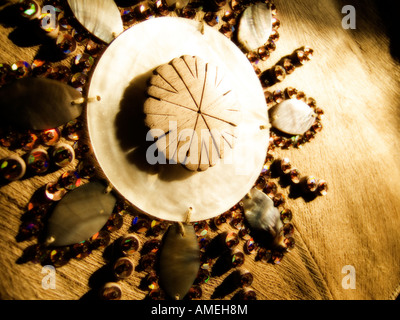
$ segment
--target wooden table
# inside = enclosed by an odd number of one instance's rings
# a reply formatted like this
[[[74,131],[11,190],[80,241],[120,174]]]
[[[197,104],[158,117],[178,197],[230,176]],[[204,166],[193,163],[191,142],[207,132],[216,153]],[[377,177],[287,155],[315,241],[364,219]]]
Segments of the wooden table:
[[[316,50],[312,61],[298,69],[281,83],[274,85],[271,90],[292,86],[315,98],[319,106],[324,110],[323,129],[314,140],[299,149],[277,150],[277,157],[288,157],[303,175],[313,175],[326,180],[329,185],[328,195],[308,202],[301,198],[287,198],[287,207],[293,210],[296,247],[287,254],[279,265],[267,264],[255,260],[253,256],[246,256],[244,267],[254,274],[252,287],[260,300],[291,299],[395,299],[400,294],[400,142],[400,107],[398,39],[393,36],[395,24],[392,8],[379,6],[376,1],[349,1],[275,0],[281,25],[279,31],[280,37],[277,48],[263,68],[271,67],[282,57],[307,44]],[[101,276],[107,261],[103,254],[104,250],[97,250],[83,260],[74,259],[56,270],[56,289],[42,289],[43,276],[41,264],[16,263],[25,248],[37,241],[16,242],[16,236],[29,199],[36,190],[60,175],[60,171],[45,176],[38,176],[0,186],[0,271],[0,299],[77,299],[90,296],[91,288]],[[11,64],[18,60],[31,61],[40,48],[39,44],[24,45],[14,40],[15,26],[0,10],[0,62]],[[203,294],[202,299],[218,298],[231,299],[236,291],[221,296],[217,295],[230,271],[212,278],[202,286]],[[145,272],[138,272],[122,283],[124,299],[143,299],[147,292],[137,288]],[[356,8],[356,29],[343,29],[342,24],[342,7],[349,4]],[[112,234],[112,241],[127,233],[132,217],[127,215],[121,229]],[[352,266],[355,273],[355,289],[345,287],[348,271],[344,266]],[[10,155],[10,150],[0,148],[0,158]],[[288,196],[291,188],[280,188],[281,192]],[[138,262],[140,253],[133,257]],[[3,7],[7,5],[5,1],[0,2]]]

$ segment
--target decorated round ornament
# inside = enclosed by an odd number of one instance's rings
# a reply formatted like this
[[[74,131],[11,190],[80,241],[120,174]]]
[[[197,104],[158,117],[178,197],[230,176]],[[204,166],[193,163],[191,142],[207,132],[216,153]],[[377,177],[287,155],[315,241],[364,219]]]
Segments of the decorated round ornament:
[[[89,133],[95,155],[103,171],[115,189],[143,213],[170,221],[184,221],[189,207],[193,208],[191,221],[198,221],[214,217],[224,212],[240,201],[251,188],[259,175],[263,166],[269,142],[269,122],[263,90],[252,66],[240,49],[221,33],[202,23],[182,18],[165,17],[149,20],[134,26],[124,32],[113,41],[99,60],[92,77],[88,94],[89,98],[100,96],[100,100],[88,102],[87,113]],[[236,94],[237,105],[241,112],[242,121],[235,127],[235,147],[215,165],[202,172],[190,171],[179,164],[171,163],[157,152],[156,142],[144,122],[144,105],[148,81],[158,67],[184,55],[195,56],[218,67],[230,81],[233,90]]]

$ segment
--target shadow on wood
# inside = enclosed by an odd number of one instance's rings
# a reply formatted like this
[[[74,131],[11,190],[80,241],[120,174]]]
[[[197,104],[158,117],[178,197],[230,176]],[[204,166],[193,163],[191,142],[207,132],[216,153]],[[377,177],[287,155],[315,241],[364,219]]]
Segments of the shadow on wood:
[[[214,292],[211,297],[211,299],[221,299],[235,291],[239,286],[238,285],[238,278],[240,274],[239,270],[235,270],[227,276],[219,286],[215,288]]]

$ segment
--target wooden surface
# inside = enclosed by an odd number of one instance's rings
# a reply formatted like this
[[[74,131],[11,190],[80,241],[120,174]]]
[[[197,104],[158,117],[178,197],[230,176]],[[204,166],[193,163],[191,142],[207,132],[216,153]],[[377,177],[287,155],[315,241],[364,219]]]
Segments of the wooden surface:
[[[304,45],[310,45],[315,51],[313,60],[297,70],[281,83],[271,89],[293,86],[313,97],[325,112],[323,122],[324,128],[313,141],[304,145],[302,149],[277,150],[278,157],[287,156],[303,175],[311,174],[329,181],[329,195],[308,202],[301,198],[287,200],[287,207],[293,210],[296,247],[284,257],[280,265],[266,264],[254,261],[254,256],[246,256],[244,267],[252,271],[255,279],[252,288],[256,291],[258,299],[395,299],[400,293],[400,208],[399,122],[400,118],[399,64],[396,59],[398,52],[393,32],[396,22],[392,19],[392,8],[378,6],[372,1],[348,1],[276,0],[281,27],[277,49],[262,68],[270,67],[285,55]],[[82,261],[74,259],[57,270],[56,289],[43,290],[42,285],[41,265],[29,263],[16,264],[24,248],[36,242],[17,242],[15,238],[20,224],[20,219],[33,192],[59,175],[58,173],[11,183],[0,188],[0,271],[0,298],[5,299],[78,299],[87,296],[97,279],[101,278],[103,268],[107,263],[102,251],[96,251]],[[31,61],[40,46],[21,47],[13,43],[8,36],[14,29],[11,25],[1,28],[0,62],[12,63],[16,60]],[[210,278],[207,284],[202,285],[204,299],[218,297],[229,300],[235,292],[219,296],[218,289],[231,272]],[[144,273],[137,272],[131,279],[121,282],[125,299],[144,299],[146,292],[137,287]],[[355,30],[342,29],[342,6],[352,4],[356,9],[357,24]],[[352,265],[356,273],[356,289],[342,288],[342,267]],[[113,239],[127,233],[131,217],[125,215],[125,225],[117,232],[112,234]],[[0,157],[6,156],[10,152],[1,148]],[[283,194],[288,194],[290,188],[282,188]]]

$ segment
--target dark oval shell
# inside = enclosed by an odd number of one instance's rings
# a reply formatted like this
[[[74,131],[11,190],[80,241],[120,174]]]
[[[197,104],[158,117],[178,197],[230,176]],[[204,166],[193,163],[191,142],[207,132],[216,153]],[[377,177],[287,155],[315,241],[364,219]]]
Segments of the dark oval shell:
[[[162,247],[160,259],[160,283],[167,294],[172,298],[177,299],[181,299],[187,294],[193,283],[198,273],[200,265],[200,252],[199,247],[193,226],[191,225],[184,225],[184,235],[181,234],[181,227],[177,223],[170,226],[165,237],[164,243]]]
[[[94,181],[86,184],[71,191],[64,196],[57,205],[54,210],[48,221],[47,239],[49,244],[53,246],[62,246],[74,244],[88,239],[96,233],[105,225],[111,214],[116,202],[115,196],[111,192],[105,193],[106,187],[102,182]]]
[[[72,104],[71,102],[82,97],[79,91],[59,81],[43,78],[24,78],[13,82],[0,88],[0,108],[2,116],[2,120],[9,124],[25,129],[42,130],[55,128],[64,124],[80,116],[83,107],[79,104]]]

